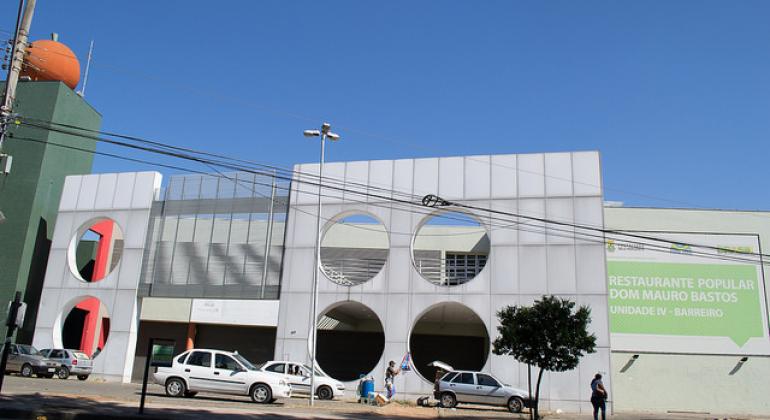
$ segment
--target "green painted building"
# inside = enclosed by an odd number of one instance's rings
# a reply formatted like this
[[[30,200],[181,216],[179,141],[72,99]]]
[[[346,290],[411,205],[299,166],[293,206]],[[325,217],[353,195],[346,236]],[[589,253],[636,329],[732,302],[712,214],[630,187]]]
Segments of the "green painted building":
[[[67,175],[91,173],[93,155],[87,152],[56,146],[60,144],[91,151],[95,150],[95,142],[88,139],[27,126],[13,126],[2,149],[13,157],[12,172],[5,176],[0,175],[0,209],[6,217],[5,223],[0,223],[0,305],[3,309],[0,319],[5,324],[7,302],[11,301],[16,290],[21,291],[28,308],[24,325],[17,335],[17,342],[31,343],[37,309],[46,269],[49,250],[64,180]],[[19,116],[98,130],[101,125],[101,115],[81,97],[63,83],[51,81],[39,82],[21,82],[18,86],[14,110]],[[4,82],[0,82],[0,88],[4,90]]]

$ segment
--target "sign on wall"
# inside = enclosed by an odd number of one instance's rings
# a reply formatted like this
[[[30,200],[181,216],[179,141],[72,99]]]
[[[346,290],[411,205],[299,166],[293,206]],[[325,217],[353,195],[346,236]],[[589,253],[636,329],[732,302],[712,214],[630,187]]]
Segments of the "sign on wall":
[[[636,238],[627,238],[631,242],[607,240],[608,299],[612,346],[614,350],[714,354],[770,354],[764,279],[759,257],[754,254],[760,251],[757,235],[656,233],[638,233],[638,235],[668,239],[668,243]],[[697,247],[692,244],[709,246],[714,248]]]

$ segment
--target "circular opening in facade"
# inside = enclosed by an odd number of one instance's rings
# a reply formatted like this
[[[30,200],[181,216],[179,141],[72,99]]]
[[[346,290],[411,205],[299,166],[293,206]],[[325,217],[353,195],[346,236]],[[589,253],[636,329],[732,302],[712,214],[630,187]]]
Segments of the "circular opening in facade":
[[[454,211],[447,211],[428,216],[424,223],[420,226],[416,233],[413,244],[413,262],[418,272],[427,280],[436,285],[447,286],[461,285],[475,278],[483,269],[486,265],[490,249],[490,241],[485,227],[474,217],[462,212]]]
[[[490,347],[490,339],[486,328],[483,322],[475,312],[460,303],[453,302],[439,303],[427,311],[416,321],[410,335],[409,345],[413,363],[418,373],[427,381],[433,383],[439,369],[429,365],[436,361],[442,362],[457,370],[480,371],[486,363]]]
[[[85,224],[78,230],[70,245],[69,259],[71,271],[79,279],[86,282],[97,282],[109,275],[118,264],[123,253],[124,241],[123,233],[118,225],[113,219],[101,218]]]
[[[98,299],[94,297],[86,297],[76,303],[63,320],[61,335],[63,348],[81,351],[90,357],[94,358],[99,355],[107,341],[110,329],[110,318],[106,306]]]
[[[358,380],[361,375],[367,375],[375,368],[381,357],[384,350],[385,339],[382,325],[377,315],[369,308],[358,302],[349,301],[332,307],[321,315],[318,322],[318,330],[316,358],[321,369],[331,377],[341,381],[351,381]]]
[[[337,219],[325,232],[320,249],[322,270],[329,279],[338,284],[348,286],[355,286],[369,281],[379,273],[387,260],[389,249],[388,235],[385,226],[377,219],[371,215],[360,213],[355,213]]]

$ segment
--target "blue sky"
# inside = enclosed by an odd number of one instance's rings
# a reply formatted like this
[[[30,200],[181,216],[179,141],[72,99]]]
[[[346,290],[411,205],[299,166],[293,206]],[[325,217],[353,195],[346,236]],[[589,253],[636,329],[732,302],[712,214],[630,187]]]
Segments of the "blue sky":
[[[621,200],[630,205],[770,209],[770,194],[766,193],[770,133],[770,1],[557,1],[539,2],[507,1],[385,1],[236,1],[232,2],[172,1],[39,1],[32,28],[34,40],[56,31],[84,62],[90,39],[95,39],[95,52],[86,97],[104,116],[103,129],[284,166],[317,160],[317,143],[302,137],[301,131],[329,120],[344,139],[327,150],[331,161],[574,150],[601,150],[607,200]],[[150,169],[139,165],[97,156],[95,172]],[[3,1],[0,30],[12,30],[17,6]]]

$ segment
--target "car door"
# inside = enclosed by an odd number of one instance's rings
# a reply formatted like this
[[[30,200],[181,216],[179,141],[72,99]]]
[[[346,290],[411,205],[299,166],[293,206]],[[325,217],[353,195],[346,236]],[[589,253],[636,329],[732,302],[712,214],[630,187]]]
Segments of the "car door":
[[[51,361],[52,361],[56,363],[57,367],[63,365],[66,357],[65,351],[56,349],[51,349],[47,356]]]
[[[217,390],[217,388],[212,380],[214,375],[212,369],[212,354],[208,351],[194,351],[188,358],[186,362],[182,367],[182,372],[178,372],[187,380],[188,385],[188,389],[195,391],[204,390]]]
[[[287,375],[292,386],[292,391],[304,394],[310,394],[311,382],[310,371],[298,364],[290,363],[288,367]]]
[[[476,373],[477,384],[476,387],[479,397],[479,402],[488,404],[503,405],[507,404],[506,392],[501,383],[491,376],[483,373]]]
[[[246,370],[234,359],[228,355],[220,353],[215,353],[215,357],[212,381],[216,383],[217,388],[225,392],[235,394],[246,394],[248,390],[248,385],[246,375]]]
[[[453,378],[449,385],[449,389],[455,392],[458,402],[477,402],[478,398],[476,394],[474,376],[472,372],[461,372]]]
[[[14,344],[10,344],[8,357],[6,367],[7,365],[7,370],[18,372],[21,368],[21,356],[16,345]]]

